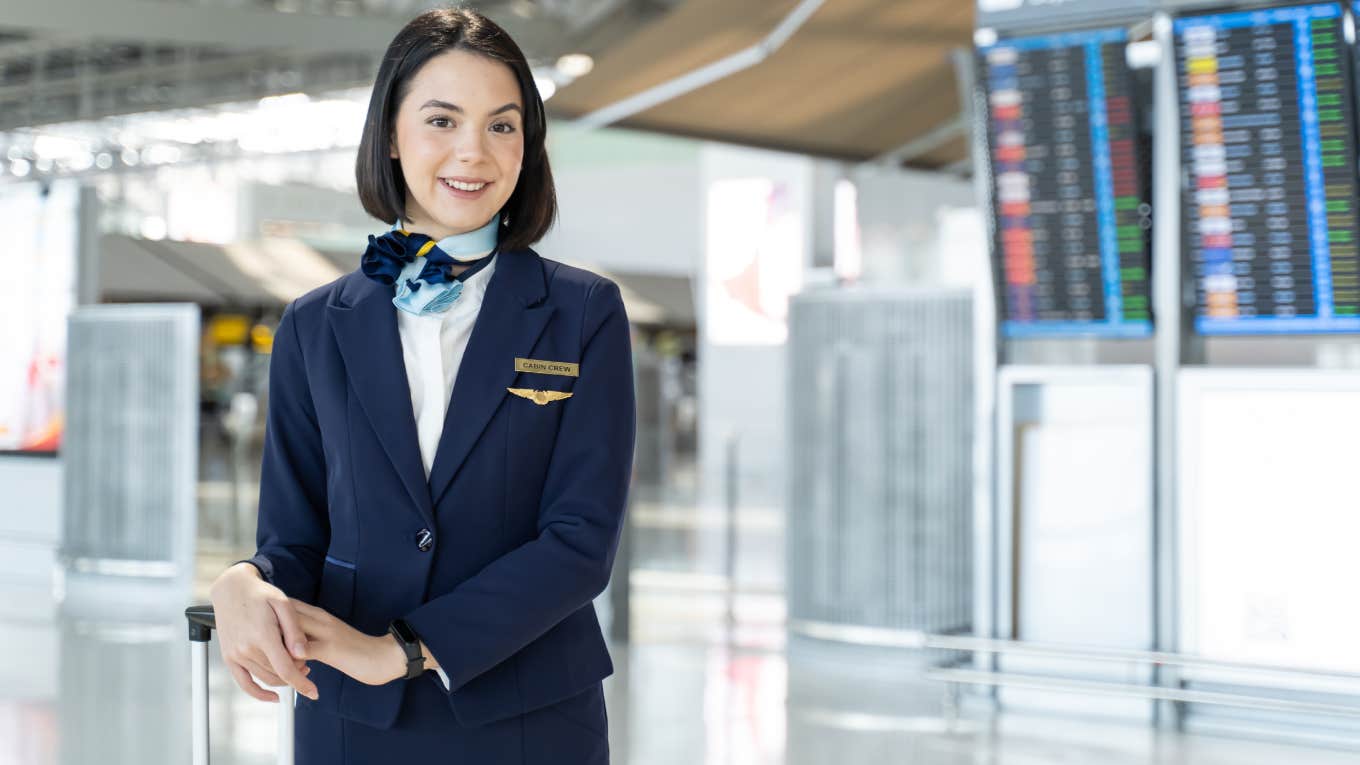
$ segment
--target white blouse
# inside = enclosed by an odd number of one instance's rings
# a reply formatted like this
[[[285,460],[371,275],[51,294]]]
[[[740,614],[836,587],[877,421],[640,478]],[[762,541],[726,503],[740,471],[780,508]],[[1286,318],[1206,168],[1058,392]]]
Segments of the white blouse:
[[[475,320],[479,312],[486,289],[496,265],[496,255],[491,255],[492,260],[483,268],[466,279],[461,293],[453,305],[441,314],[417,316],[395,307],[398,321],[398,328],[423,465],[428,480],[455,381]],[[447,692],[450,681],[442,668],[435,668]]]

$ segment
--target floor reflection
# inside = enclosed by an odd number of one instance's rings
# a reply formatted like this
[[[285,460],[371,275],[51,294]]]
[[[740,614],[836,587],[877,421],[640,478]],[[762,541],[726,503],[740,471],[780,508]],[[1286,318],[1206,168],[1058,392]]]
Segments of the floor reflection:
[[[728,633],[714,594],[697,591],[682,599],[673,582],[659,592],[637,591],[635,618],[645,621],[632,644],[612,646],[617,672],[606,681],[614,762],[641,765],[878,765],[885,763],[1032,765],[1047,763],[1262,765],[1355,762],[1354,754],[1206,737],[1161,735],[1139,727],[1076,720],[1005,718],[995,724],[976,719],[946,722],[941,688],[913,679],[920,669],[909,658],[770,638],[778,632],[777,596],[747,596],[738,613],[749,622]],[[0,765],[180,764],[189,761],[189,650],[181,615],[175,611],[107,601],[95,616],[45,604],[28,588],[0,584],[0,602],[7,604],[0,622]],[[252,700],[236,687],[215,649],[209,652],[212,755],[215,765],[273,764],[279,706]]]
[[[720,509],[697,509],[683,487],[642,500],[634,517],[629,640],[611,645],[617,672],[606,681],[613,761],[622,765],[965,765],[1111,764],[1116,765],[1326,765],[1355,762],[1355,753],[1156,733],[1143,727],[1082,720],[1008,716],[993,722],[982,716],[947,717],[942,687],[920,680],[921,659],[898,652],[828,644],[786,636],[782,585],[783,533],[776,510],[752,509],[742,516],[737,596],[728,597],[729,574],[723,570],[724,517]],[[44,584],[0,581],[0,765],[180,765],[189,761],[189,649],[182,612],[185,601],[206,602],[206,587],[228,563],[244,556],[231,493],[215,477],[199,489],[204,518],[194,593],[165,599],[113,587],[92,597],[58,600]],[[214,765],[264,765],[274,762],[279,706],[254,700],[237,689],[214,644],[209,652],[212,759]],[[597,606],[608,616],[608,592]]]

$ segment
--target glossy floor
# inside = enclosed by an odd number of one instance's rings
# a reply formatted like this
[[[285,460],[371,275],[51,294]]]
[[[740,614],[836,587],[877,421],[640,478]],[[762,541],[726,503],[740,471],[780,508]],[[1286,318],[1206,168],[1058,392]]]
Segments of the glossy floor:
[[[745,507],[739,527],[738,594],[728,620],[725,515],[718,509],[699,510],[684,487],[639,502],[630,513],[636,529],[619,563],[631,569],[627,639],[611,645],[617,672],[606,681],[613,761],[618,765],[1067,765],[1327,765],[1360,762],[1360,752],[1240,740],[1225,736],[1162,734],[1140,725],[1095,718],[1084,700],[1067,701],[1087,717],[990,716],[967,704],[957,721],[945,716],[942,688],[922,680],[916,658],[889,652],[786,639],[782,586],[783,532],[776,510]],[[190,761],[190,658],[181,597],[69,577],[55,593],[50,586],[0,580],[0,765],[179,765]],[[278,705],[255,701],[236,688],[213,643],[210,654],[211,734],[214,765],[265,765],[275,762]],[[200,554],[193,602],[204,602],[207,585],[229,562],[246,556],[251,509],[237,501],[258,491],[252,483],[236,491],[207,468],[200,489]],[[609,590],[596,604],[607,624],[620,612]]]
[[[737,630],[725,628],[723,597],[700,578],[688,589],[679,575],[641,577],[632,602],[633,641],[612,646],[618,672],[606,681],[614,762],[641,765],[880,765],[884,763],[1032,765],[1047,763],[1254,765],[1354,763],[1358,753],[1200,736],[1158,734],[1140,726],[1085,720],[1007,716],[992,722],[966,716],[951,725],[943,718],[941,688],[916,679],[916,666],[905,658],[785,646],[781,600],[776,593],[744,595],[736,601]],[[45,589],[0,583],[0,765],[169,765],[189,762],[189,650],[179,609],[154,607],[149,594],[108,591],[78,609],[69,601],[59,607]],[[215,650],[210,652],[213,762],[219,765],[262,765],[275,762],[277,706],[252,700],[236,689]]]

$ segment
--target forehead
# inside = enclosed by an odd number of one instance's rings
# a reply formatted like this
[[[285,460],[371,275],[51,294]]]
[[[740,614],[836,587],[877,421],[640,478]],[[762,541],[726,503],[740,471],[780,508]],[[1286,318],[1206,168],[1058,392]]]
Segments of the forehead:
[[[522,104],[518,81],[508,65],[477,54],[461,50],[451,50],[432,57],[412,76],[409,93],[402,106],[417,109],[427,100],[432,98],[455,103],[467,112],[490,111],[508,103]]]

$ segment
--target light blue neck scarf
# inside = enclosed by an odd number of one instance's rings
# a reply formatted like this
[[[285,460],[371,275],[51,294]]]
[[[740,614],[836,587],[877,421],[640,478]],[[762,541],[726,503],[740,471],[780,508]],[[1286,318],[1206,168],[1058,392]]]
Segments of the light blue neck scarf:
[[[497,246],[501,219],[499,213],[480,229],[444,237],[403,267],[395,282],[396,293],[392,301],[396,307],[413,315],[430,315],[442,313],[452,306],[461,293],[466,279],[484,267]],[[474,264],[458,275],[430,281],[427,264],[451,266],[453,262]],[[399,218],[389,231],[402,231]],[[447,268],[440,269],[445,275],[451,269]],[[427,278],[420,278],[424,271]]]

